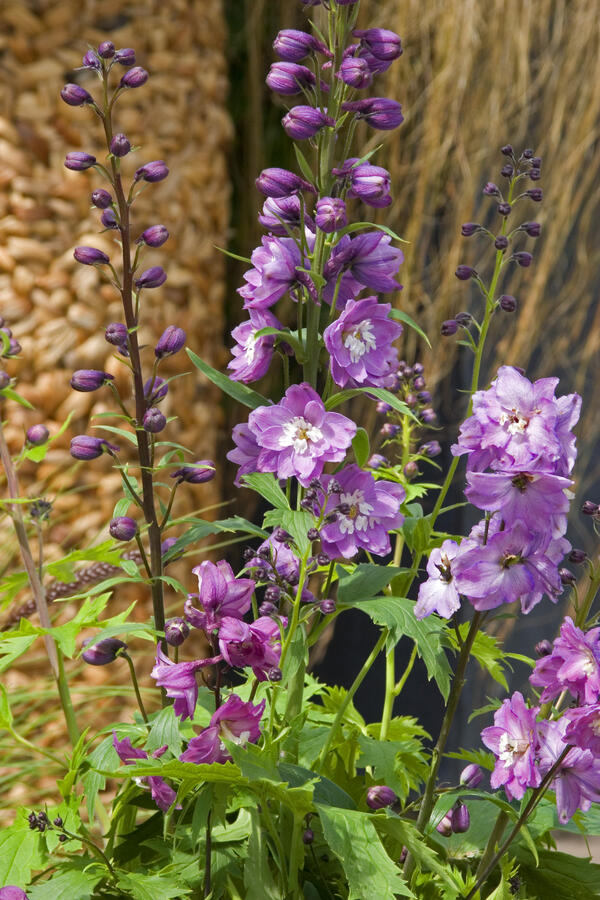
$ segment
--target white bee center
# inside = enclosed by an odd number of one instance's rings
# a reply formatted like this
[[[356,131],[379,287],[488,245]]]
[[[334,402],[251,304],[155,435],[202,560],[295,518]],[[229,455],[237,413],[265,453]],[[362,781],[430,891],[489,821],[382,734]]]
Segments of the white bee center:
[[[373,329],[373,324],[370,319],[366,319],[350,330],[342,333],[343,344],[350,352],[351,362],[355,363],[359,361],[363,355],[369,351],[376,349],[376,341]]]
[[[339,515],[337,522],[339,528],[342,534],[351,534],[357,531],[366,531],[369,523],[369,514],[373,511],[373,507],[365,501],[363,491],[357,490],[352,493],[344,493],[340,494],[340,503],[350,505],[350,511],[348,515]]]
[[[283,428],[283,440],[284,446],[292,446],[297,453],[304,454],[308,453],[310,448],[310,444],[320,441],[323,437],[322,431],[317,427],[302,417],[294,417],[291,421],[285,424]]]

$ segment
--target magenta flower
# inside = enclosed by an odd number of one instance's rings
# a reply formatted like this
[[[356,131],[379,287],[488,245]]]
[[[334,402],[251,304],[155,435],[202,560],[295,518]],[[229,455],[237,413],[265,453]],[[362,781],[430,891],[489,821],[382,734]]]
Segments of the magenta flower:
[[[176,798],[176,792],[165,781],[161,776],[145,776],[139,780],[149,786],[152,797],[159,808],[165,812],[169,810]],[[121,761],[126,764],[133,764],[136,760],[149,758],[147,751],[132,746],[130,738],[125,738],[120,741],[113,730],[113,745]],[[167,749],[166,745],[158,749],[152,754],[153,758],[159,758]]]
[[[247,284],[238,289],[238,293],[245,299],[244,308],[266,309],[274,304],[298,283],[297,267],[305,264],[301,258],[300,252],[294,240],[290,238],[281,238],[267,235],[262,238],[261,245],[253,251],[251,258],[253,268],[243,274]]]
[[[559,637],[555,639],[552,653],[538,660],[529,680],[534,686],[544,688],[540,698],[543,703],[552,699],[567,689],[580,704],[596,704],[600,697],[600,628],[596,627],[585,633],[575,625],[570,617],[566,617],[561,627]]]
[[[558,816],[561,823],[566,824],[579,808],[585,813],[590,809],[591,803],[600,801],[600,759],[595,758],[591,750],[573,746],[562,761],[550,786],[555,791]],[[543,721],[538,724],[538,732],[540,740],[539,755],[539,766],[542,776],[548,773],[565,749],[568,720],[564,717],[556,721]]]
[[[324,274],[327,279],[338,277],[341,272],[348,271],[359,283],[376,291],[387,292],[401,289],[402,285],[396,279],[397,272],[404,259],[402,251],[390,246],[391,238],[381,232],[368,231],[360,234],[353,238],[346,235],[336,244],[324,269]]]
[[[339,318],[326,328],[324,334],[325,345],[330,355],[330,366],[333,379],[338,386],[385,386],[386,380],[397,368],[397,350],[391,344],[402,334],[402,326],[389,318],[391,304],[379,304],[376,297],[372,296],[357,301],[349,300]]]
[[[258,380],[266,374],[273,356],[275,340],[275,336],[271,335],[256,338],[256,332],[266,327],[281,329],[282,325],[276,317],[267,310],[250,309],[250,319],[233,329],[232,336],[238,343],[231,350],[234,359],[229,362],[230,379],[247,383]]]
[[[445,618],[450,618],[460,607],[460,596],[454,579],[452,562],[459,553],[460,549],[459,545],[453,540],[445,540],[440,548],[434,548],[430,554],[426,569],[429,578],[420,585],[417,602],[414,608],[414,612],[417,619],[422,619],[434,612]]]
[[[209,634],[217,628],[224,617],[232,617],[240,620],[250,608],[252,595],[255,589],[255,582],[248,578],[236,579],[231,567],[224,559],[215,564],[206,560],[192,570],[198,578],[198,594],[188,594],[184,609],[186,617],[191,624]],[[199,604],[197,609],[193,604],[194,600]]]
[[[536,764],[536,751],[539,742],[536,723],[536,718],[539,708],[528,709],[520,692],[515,692],[510,700],[506,699],[494,715],[494,725],[484,729],[481,734],[482,742],[496,755],[496,764],[490,780],[493,789],[503,786],[509,800],[522,798],[527,788],[540,786],[542,776]]]
[[[340,414],[327,411],[319,395],[306,383],[289,387],[280,403],[275,405],[260,407],[249,414],[248,427],[261,450],[256,463],[258,471],[275,472],[278,478],[297,477],[301,484],[306,485],[312,478],[320,475],[326,462],[341,462],[358,427],[351,420]]]
[[[180,760],[197,764],[218,762],[222,763],[232,759],[221,739],[243,746],[247,743],[256,743],[260,737],[260,722],[265,706],[265,699],[256,705],[249,702],[243,702],[237,695],[231,694],[223,705],[218,708],[211,718],[209,726],[196,737],[191,739],[185,752],[180,756]]]
[[[351,464],[335,474],[335,480],[342,489],[338,492],[329,493],[325,512],[335,514],[335,521],[324,524],[320,531],[323,552],[332,559],[336,557],[352,558],[361,548],[381,557],[391,551],[389,532],[400,527],[404,518],[400,511],[400,507],[405,498],[404,488],[398,484],[382,480],[376,481],[370,472],[363,471],[355,464]],[[325,491],[334,479],[334,476],[323,476],[322,483]]]
[[[236,447],[226,454],[226,458],[239,466],[238,472],[234,482],[237,487],[242,487],[242,481],[241,480],[244,475],[259,471],[258,464],[258,460],[261,450],[257,443],[255,436],[246,423],[241,423],[233,427],[232,437]]]
[[[221,620],[219,631],[219,647],[223,658],[232,667],[244,668],[250,666],[259,682],[267,680],[269,671],[279,665],[281,653],[281,635],[279,626],[276,620],[268,616],[257,618],[250,626],[239,619],[226,617]]]
[[[222,659],[221,655],[211,658],[181,663],[175,663],[168,658],[158,645],[155,665],[150,675],[156,680],[157,685],[164,688],[167,695],[174,699],[174,713],[184,719],[193,717],[198,695],[198,685],[196,679],[196,673],[201,669],[214,664]]]
[[[594,757],[600,758],[600,702],[592,705],[579,708],[573,708],[566,710],[563,717],[567,723],[563,739],[565,743],[575,745],[583,749],[591,751]]]

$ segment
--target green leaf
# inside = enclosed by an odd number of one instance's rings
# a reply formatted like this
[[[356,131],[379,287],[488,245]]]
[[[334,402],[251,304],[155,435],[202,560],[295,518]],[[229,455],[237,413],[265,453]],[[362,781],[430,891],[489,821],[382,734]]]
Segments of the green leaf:
[[[28,409],[33,410],[34,406],[28,401],[13,389],[11,387],[7,387],[0,391],[0,395],[8,399],[12,400],[22,406]]]
[[[27,889],[27,895],[30,900],[76,900],[90,900],[98,883],[106,873],[97,866],[93,865],[89,869],[85,870],[79,868],[65,867],[54,873],[49,880],[35,885]]]
[[[434,850],[430,848],[421,835],[413,825],[402,819],[387,809],[385,815],[380,814],[373,817],[376,828],[394,839],[400,844],[406,847],[422,870],[435,873],[453,892],[455,887],[454,881]],[[454,892],[451,896],[457,896]]]
[[[306,352],[304,346],[298,339],[297,332],[293,333],[288,329],[279,329],[268,326],[257,330],[254,334],[255,339],[265,336],[275,336],[279,338],[279,342],[287,343],[294,351],[295,356],[298,363],[302,364],[306,362]]]
[[[367,431],[363,428],[359,427],[352,441],[353,450],[358,466],[362,468],[365,466],[370,455],[370,445]]]
[[[347,876],[349,888],[348,900],[365,900],[370,897],[379,900],[394,900],[396,896],[414,897],[397,866],[386,853],[369,814],[322,805],[318,804],[319,815],[326,842],[339,860]]]
[[[247,900],[281,900],[281,892],[275,883],[269,863],[268,847],[262,827],[258,810],[255,808],[250,810],[251,822],[251,829],[248,844],[247,854],[244,865],[244,885],[246,889],[245,896]]]
[[[251,409],[269,405],[269,401],[263,396],[241,383],[233,381],[204,361],[192,351],[186,348],[186,352],[195,366],[211,381],[225,393],[240,403]]]
[[[225,255],[229,257],[248,264],[252,265],[251,259],[234,253],[224,248],[214,245],[217,250]]]
[[[314,181],[315,175],[305,156],[299,147],[297,143],[294,143],[294,148],[299,167],[304,177],[312,184]]]
[[[189,522],[194,522],[176,542],[165,556],[166,561],[172,560],[189,546],[209,536],[223,532],[236,533],[234,532],[249,534],[265,539],[269,536],[262,529],[240,516],[234,516],[227,519],[210,522],[190,518],[184,521]]]
[[[112,735],[103,740],[90,755],[88,760],[91,768],[84,774],[82,779],[84,783],[88,815],[91,823],[94,821],[96,798],[100,789],[104,789],[107,779],[97,771],[111,769],[118,765],[119,759],[113,744]]]
[[[39,856],[38,847],[38,834],[30,830],[27,826],[20,822],[10,827],[3,829],[0,833],[0,885],[26,885],[29,881],[31,870],[36,864]]]
[[[347,573],[341,566],[337,567],[339,581],[338,592],[338,602],[343,605],[352,605],[358,601],[373,597],[386,587],[394,577],[408,570],[398,567],[363,563],[357,565],[351,573]]]
[[[431,344],[425,332],[420,327],[406,312],[396,309],[391,309],[389,316],[394,319],[407,325],[416,331],[420,335],[431,349]]]
[[[386,402],[396,411],[411,418],[416,422],[419,421],[410,408],[394,394],[384,388],[368,387],[347,389],[336,393],[329,397],[325,404],[327,410],[333,410],[347,400],[359,396],[367,396],[371,398]]]
[[[381,224],[370,222],[356,222],[347,226],[339,231],[338,234],[341,237],[347,234],[358,231],[375,229],[381,231],[390,236],[393,240],[405,243],[410,243],[404,239],[403,239],[387,226]]]
[[[190,895],[191,889],[183,887],[175,877],[166,877],[156,874],[147,874],[137,871],[132,873],[118,872],[118,886],[136,900],[173,900]]]
[[[22,635],[17,633],[6,635],[6,639],[0,640],[0,674],[11,666],[13,662],[24,654],[31,646],[37,638],[37,634]]]
[[[304,510],[294,510],[274,509],[267,511],[264,517],[264,523],[265,527],[274,527],[281,526],[291,534],[298,549],[300,556],[303,556],[309,549],[311,543],[307,537],[307,533],[314,523],[314,518],[310,513]]]
[[[272,473],[251,473],[243,477],[243,483],[258,493],[274,507],[282,509],[290,509],[289,504],[287,499],[278,482]]]
[[[356,809],[356,804],[350,795],[331,780],[304,767],[288,763],[279,763],[277,767],[282,778],[286,782],[292,787],[298,787],[314,781],[313,796],[315,803],[353,810]]]
[[[428,764],[421,746],[419,742],[408,742],[388,740],[382,741],[360,734],[357,739],[361,751],[360,762],[360,767],[371,766],[373,770],[373,778],[384,783],[393,789],[403,802],[406,798],[411,789],[415,789],[426,779],[428,772]]]
[[[92,428],[103,430],[117,435],[123,439],[126,440],[134,446],[137,446],[137,437],[129,431],[118,427],[106,425],[93,425]]]
[[[524,879],[529,896],[535,891],[534,897],[556,900],[597,900],[600,893],[600,865],[592,863],[589,859],[581,858],[565,853],[539,849],[539,866],[533,866],[530,855],[517,845],[512,849],[520,863],[520,873]]]
[[[10,731],[12,727],[13,717],[11,712],[7,690],[1,682],[0,685],[0,729],[4,729]]]
[[[151,728],[145,744],[145,749],[150,753],[166,745],[171,753],[176,757],[180,755],[181,751],[182,741],[179,729],[179,719],[175,716],[173,706],[169,705],[158,712],[152,721]]]

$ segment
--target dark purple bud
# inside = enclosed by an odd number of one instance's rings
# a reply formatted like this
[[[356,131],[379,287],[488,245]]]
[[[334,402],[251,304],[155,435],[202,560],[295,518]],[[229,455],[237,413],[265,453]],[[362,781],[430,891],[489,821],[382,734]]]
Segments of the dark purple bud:
[[[421,411],[420,415],[423,422],[431,425],[435,424],[437,420],[437,416],[435,412],[432,408],[426,408]]]
[[[541,168],[542,162],[542,158],[538,156],[533,156],[530,161],[532,166],[536,168]]]
[[[268,670],[267,675],[268,680],[272,682],[277,682],[281,681],[282,677],[282,673],[280,668],[274,666]]]
[[[315,136],[321,128],[326,126],[335,127],[335,120],[322,111],[311,106],[305,105],[299,105],[294,107],[283,117],[282,122],[283,127],[289,137],[295,140],[304,140]]]
[[[11,380],[9,375],[4,370],[0,370],[0,390],[2,390],[9,386]]]
[[[509,243],[508,238],[504,235],[499,235],[495,238],[494,245],[497,250],[503,251],[507,248]]]
[[[347,219],[346,204],[341,198],[323,197],[317,201],[315,213],[315,221],[318,228],[325,233],[329,234],[337,231],[347,226]]]
[[[379,401],[376,405],[376,409],[379,414],[386,414],[390,412],[392,408],[391,405],[383,401]]]
[[[380,454],[373,454],[369,459],[367,463],[369,467],[377,470],[382,467],[390,465],[388,459],[384,456]]]
[[[366,798],[366,802],[369,807],[374,810],[378,810],[390,806],[398,800],[397,796],[391,788],[385,785],[376,785],[368,788]]]
[[[166,426],[167,420],[164,414],[156,407],[150,407],[144,414],[142,422],[144,430],[150,433],[160,433]]]
[[[512,208],[510,204],[506,202],[500,202],[497,207],[498,212],[501,216],[506,217],[511,213]]]
[[[594,502],[586,499],[582,505],[582,514],[590,516],[595,516],[598,514],[600,507]]]
[[[418,453],[423,456],[430,458],[435,458],[441,454],[441,448],[440,443],[436,440],[432,440],[425,443],[419,447]]]
[[[415,363],[412,368],[415,375],[422,375],[424,371],[424,366],[420,363]]]
[[[541,224],[537,222],[527,222],[520,226],[521,230],[525,231],[528,236],[536,238],[540,236],[541,232]]]
[[[29,514],[32,519],[42,521],[47,520],[52,510],[52,503],[44,499],[38,499],[29,506]]]
[[[409,408],[413,408],[417,405],[418,401],[416,395],[412,393],[408,393],[405,397],[405,402]]]
[[[49,432],[47,427],[42,424],[36,424],[29,428],[26,433],[26,438],[28,443],[35,446],[40,446],[46,443],[49,438]]]
[[[149,76],[147,71],[141,67],[136,66],[123,75],[120,81],[119,86],[123,88],[137,88],[145,84]]]
[[[538,657],[542,658],[543,657],[548,656],[552,653],[553,649],[552,643],[549,640],[545,639],[536,644],[534,649]]]
[[[115,44],[111,41],[104,41],[99,44],[98,49],[98,54],[101,58],[106,59],[112,58],[115,54]]]
[[[56,827],[61,828],[63,827],[63,819],[59,816],[57,816],[53,821],[53,823]]]
[[[309,183],[296,174],[288,170],[276,167],[263,169],[255,183],[257,188],[263,195],[273,198],[283,198],[301,190],[306,190],[316,194],[314,187]]]
[[[455,320],[459,326],[463,327],[467,327],[473,322],[473,317],[470,313],[465,311],[462,311],[455,315]]]
[[[382,427],[380,431],[383,436],[387,438],[393,438],[398,434],[400,430],[400,426],[389,422],[386,422]]]
[[[347,195],[351,198],[359,198],[369,205],[376,208],[383,208],[390,205],[392,201],[391,194],[391,180],[389,172],[381,167],[364,164],[353,166],[349,173],[350,187]]]
[[[307,533],[307,537],[309,541],[315,541],[319,539],[320,538],[320,534],[318,530],[315,527],[308,529]]]
[[[160,359],[173,355],[180,351],[184,347],[186,340],[186,334],[184,330],[174,325],[170,325],[165,330],[161,336],[155,348],[155,356]]]
[[[119,133],[114,135],[110,143],[110,152],[116,157],[120,158],[125,156],[131,151],[131,144],[127,137],[123,133]],[[133,70],[127,73],[126,77],[132,74]]]
[[[387,61],[392,61],[401,56],[403,52],[399,35],[389,30],[376,28],[365,30],[357,29],[352,32],[354,36],[360,38],[361,45],[367,48],[372,55],[377,59]]]
[[[543,198],[543,190],[540,188],[533,188],[525,191],[525,196],[527,196],[535,202],[541,202]]]
[[[125,516],[121,516],[112,519],[109,524],[109,531],[112,537],[121,541],[129,541],[134,538],[138,530],[137,523],[133,518]]]
[[[136,181],[143,180],[149,183],[156,183],[166,178],[169,174],[169,170],[163,160],[157,160],[145,164],[134,172],[134,180]]]
[[[424,378],[421,376],[416,376],[413,381],[413,386],[415,389],[420,391],[423,388],[425,388],[426,383]]]
[[[175,617],[166,621],[165,626],[165,641],[171,646],[177,647],[182,645],[189,635],[190,631],[188,623],[182,617]]]
[[[157,248],[163,245],[167,240],[169,236],[169,232],[165,226],[160,224],[147,228],[136,241],[136,243],[143,243],[150,247]]]
[[[281,588],[277,585],[269,585],[265,590],[264,597],[265,601],[273,604],[279,602],[281,595]]]
[[[292,535],[286,530],[280,526],[275,528],[272,535],[273,539],[279,543],[289,544],[293,542]]]
[[[328,556],[323,553],[319,553],[316,558],[319,566],[326,566],[330,564],[330,560]]]
[[[166,273],[162,267],[158,266],[153,266],[142,273],[134,282],[138,290],[160,287],[166,281],[167,277]]]
[[[485,195],[492,196],[501,196],[501,192],[496,184],[488,181],[484,187],[483,192]]]
[[[339,481],[332,479],[329,483],[327,487],[327,494],[338,494],[342,492],[342,487]]]
[[[144,385],[144,395],[151,404],[159,402],[167,396],[168,390],[168,385],[165,380],[159,376],[156,376],[147,380]]]
[[[168,538],[161,543],[161,556],[164,557],[168,554],[171,549],[177,542],[177,538],[173,537],[172,538]],[[180,552],[170,557],[167,564],[176,560],[180,559],[183,555],[183,549]]]
[[[99,370],[78,370],[74,372],[70,382],[72,388],[80,392],[93,392],[109,382],[114,380],[114,376],[106,372]]]
[[[511,178],[512,177],[514,173],[514,169],[512,165],[508,164],[504,166],[503,166],[501,170],[501,175],[507,178]]]
[[[513,147],[511,144],[507,144],[502,147],[500,152],[504,155],[507,156],[513,156],[514,152]]]
[[[473,790],[477,788],[482,781],[484,777],[483,771],[479,765],[470,762],[462,771],[460,777],[460,784],[465,786],[467,788]]]
[[[529,172],[529,176],[532,181],[536,181],[540,180],[541,176],[541,170],[538,168],[533,167]]]
[[[73,255],[77,262],[86,265],[104,265],[109,263],[109,257],[102,251],[96,248],[84,246],[80,246],[75,248]]]
[[[89,461],[99,457],[104,451],[115,453],[119,451],[119,447],[104,440],[85,435],[78,435],[71,439],[70,450],[71,456],[79,460]]]
[[[522,156],[525,159],[530,159],[533,157],[534,153],[533,149],[528,148],[523,151]]]
[[[513,254],[513,258],[519,266],[526,268],[530,266],[533,258],[531,253],[524,251]]]
[[[470,828],[470,817],[468,809],[466,805],[459,801],[453,808],[451,812],[451,821],[452,831],[457,834],[464,833]]]
[[[440,332],[442,336],[450,336],[456,333],[458,329],[458,324],[456,320],[445,320],[441,326]]]
[[[69,836],[65,833],[61,833],[58,837],[59,842],[64,843],[68,841],[69,840]],[[7,899],[10,900],[10,898]]]
[[[516,311],[517,307],[517,302],[514,296],[510,295],[501,295],[499,302],[500,308],[504,311],[508,313],[512,313]]]
[[[459,265],[454,273],[459,280],[466,281],[476,276],[478,274],[474,268],[467,265]]]
[[[102,67],[101,63],[94,50],[90,50],[83,56],[82,63],[83,67],[97,71],[101,71]]]
[[[102,209],[106,209],[112,205],[112,196],[106,189],[98,189],[93,191],[91,197],[92,204],[98,208]]]
[[[410,480],[416,476],[419,472],[416,462],[411,460],[404,465],[403,472],[406,478]]]
[[[581,564],[586,561],[588,557],[586,552],[583,549],[573,548],[569,554],[568,558],[571,563],[576,564]]]
[[[214,462],[210,460],[200,460],[192,465],[182,467],[171,474],[171,477],[179,479],[179,482],[185,482],[195,484],[199,484],[207,482],[214,478],[216,471],[216,467]]]
[[[467,237],[471,236],[481,230],[482,226],[476,223],[469,222],[465,223],[461,226],[461,235]]]
[[[259,607],[259,612],[261,616],[269,616],[276,612],[276,606],[272,602],[265,600]]]
[[[82,657],[85,662],[91,665],[98,666],[103,666],[113,662],[127,650],[127,644],[120,640],[115,638],[106,638],[96,643],[91,647],[82,653]],[[89,645],[91,638],[83,642],[84,647]]]
[[[266,78],[266,83],[269,88],[279,95],[290,96],[302,93],[302,90],[313,86],[316,80],[314,74],[308,67],[292,62],[280,62],[272,64]]]
[[[420,402],[426,404],[430,403],[432,399],[432,396],[430,392],[426,390],[418,392],[417,396]]]
[[[309,845],[313,843],[314,839],[314,833],[312,829],[306,828],[303,833],[302,840],[305,845]],[[305,2],[305,0],[302,1]],[[320,2],[320,0],[317,1]]]
[[[342,62],[339,69],[336,74],[336,77],[343,81],[347,85],[356,89],[364,89],[370,86],[373,80],[373,73],[367,61],[361,57],[347,56]]]
[[[22,349],[21,345],[15,338],[11,338],[9,342],[9,347],[5,354],[6,358],[13,357],[19,355]]]
[[[363,119],[372,127],[379,130],[392,130],[399,126],[404,120],[401,104],[396,101],[386,98],[380,98],[376,97],[362,100],[346,102],[342,104],[342,110],[355,112],[357,117]]]
[[[444,837],[450,837],[452,834],[452,821],[449,813],[446,813],[440,821],[436,826],[436,831]]]
[[[105,338],[108,343],[115,346],[123,346],[127,344],[128,331],[126,326],[122,323],[115,322],[108,325],[105,331]]]
[[[80,106],[94,102],[93,98],[89,92],[77,84],[69,83],[62,88],[60,93],[61,97],[65,103],[71,106]]]
[[[116,51],[115,56],[115,61],[122,65],[126,67],[131,66],[135,64],[135,53],[134,49],[130,48],[123,48]]]
[[[64,164],[66,168],[75,171],[83,171],[96,165],[96,158],[88,153],[77,151],[72,151],[66,155]]]
[[[560,568],[558,573],[562,584],[565,586],[569,586],[576,583],[577,579],[574,573],[569,570],[565,568]]]
[[[103,211],[101,217],[101,223],[105,228],[110,229],[119,229],[119,224],[115,214],[113,210],[110,208]]]
[[[299,30],[291,29],[284,29],[278,33],[273,43],[273,47],[280,59],[292,62],[298,62],[302,60],[312,52],[321,52],[328,56],[331,56],[326,46],[311,34]]]

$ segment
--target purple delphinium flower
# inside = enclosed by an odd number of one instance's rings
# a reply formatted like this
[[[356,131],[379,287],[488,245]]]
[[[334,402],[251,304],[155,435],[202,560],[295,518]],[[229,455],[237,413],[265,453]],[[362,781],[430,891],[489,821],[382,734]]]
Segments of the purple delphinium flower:
[[[134,283],[138,290],[145,288],[147,289],[160,287],[166,281],[167,277],[166,273],[162,267],[158,266],[153,266],[141,273],[139,277],[135,279]]]
[[[66,155],[64,163],[65,167],[73,171],[83,171],[96,165],[97,160],[93,155],[80,151],[72,151]]]
[[[539,707],[528,709],[521,693],[515,692],[511,698],[503,701],[502,706],[494,713],[494,725],[484,729],[481,734],[482,742],[496,755],[496,764],[490,779],[491,786],[494,790],[503,785],[509,800],[521,799],[528,788],[540,786],[542,776],[536,764],[536,751],[539,743],[536,720]]]
[[[221,655],[211,658],[180,663],[175,663],[164,654],[159,645],[157,649],[156,662],[150,676],[155,679],[158,686],[163,687],[167,696],[174,699],[173,707],[175,714],[183,719],[193,717],[198,695],[198,686],[195,674],[201,669],[214,664],[222,659]]]
[[[297,477],[301,484],[306,485],[311,479],[320,475],[326,462],[341,462],[356,432],[357,425],[341,414],[327,411],[320,396],[306,383],[289,387],[280,403],[275,405],[260,407],[250,413],[248,426],[261,450],[257,460],[257,470],[264,472],[275,472],[278,478]]]
[[[503,603],[510,603],[533,593],[540,599],[545,592],[554,600],[562,588],[556,564],[544,554],[545,546],[548,542],[543,535],[532,533],[522,522],[518,521],[506,530],[497,532],[490,537],[485,545],[472,548],[460,554],[454,568],[457,590],[466,596],[478,611],[493,609]]]
[[[354,112],[357,118],[363,119],[372,127],[379,130],[392,130],[398,127],[404,121],[401,104],[391,99],[375,97],[341,103],[344,111]]]
[[[338,386],[386,386],[388,377],[397,369],[397,349],[391,345],[402,333],[402,326],[389,318],[392,304],[379,304],[376,297],[372,296],[355,301],[349,300],[339,318],[326,328],[324,334],[324,343],[330,355],[330,366],[333,379]]]
[[[417,602],[414,608],[414,612],[417,619],[422,619],[434,612],[445,618],[450,618],[460,608],[460,595],[455,583],[452,562],[460,551],[459,545],[454,541],[449,539],[444,541],[441,547],[432,549],[426,568],[429,578],[420,585]]]
[[[174,325],[169,325],[162,334],[155,348],[155,356],[160,359],[176,354],[184,347],[186,340],[186,334],[184,330]]]
[[[560,636],[555,640],[552,652],[538,660],[529,680],[534,686],[543,688],[540,700],[545,702],[554,698],[567,689],[580,704],[596,704],[600,696],[600,628],[596,627],[585,633],[575,625],[570,617],[566,617],[560,628]]]
[[[269,671],[279,665],[281,653],[281,634],[278,622],[269,616],[262,616],[249,625],[237,618],[223,617],[220,623],[218,636],[219,646],[223,659],[232,667],[252,667],[253,673],[259,681],[267,680]]]
[[[209,561],[205,561],[191,571],[198,577],[198,593],[189,594],[184,607],[185,616],[191,624],[209,634],[218,627],[224,616],[241,619],[250,608],[252,595],[255,589],[255,582],[248,578],[236,579],[230,565],[222,559],[216,565]]]
[[[253,267],[243,275],[247,283],[237,291],[245,299],[244,307],[263,309],[270,307],[297,283],[298,279],[296,268],[304,264],[295,241],[290,238],[280,238],[268,235],[262,238],[261,245],[253,251],[251,258]]]
[[[164,779],[159,776],[145,776],[140,780],[149,786],[152,797],[157,805],[163,812],[167,812],[172,805],[176,798],[176,791],[167,784]],[[121,761],[126,764],[133,764],[137,760],[149,758],[148,752],[140,748],[134,748],[129,737],[119,740],[115,732],[113,730],[113,745]],[[158,749],[152,754],[152,758],[159,758],[168,748],[165,746]]]
[[[68,83],[61,89],[60,93],[61,97],[65,103],[71,106],[81,106],[85,104],[90,104],[94,102],[93,98],[88,91],[79,85],[72,83]]]
[[[231,379],[247,383],[255,381],[264,376],[268,370],[273,356],[275,340],[275,335],[267,335],[260,337],[256,337],[256,333],[266,327],[281,329],[282,325],[276,317],[267,310],[250,309],[250,319],[237,326],[232,332],[232,337],[238,342],[231,350],[234,357],[228,364]]]
[[[73,255],[78,262],[84,265],[104,265],[110,262],[108,255],[96,247],[80,246],[75,248]]]
[[[402,251],[390,246],[391,238],[381,232],[372,232],[368,231],[351,238],[346,235],[336,244],[324,269],[324,277],[329,278],[336,278],[346,269],[360,284],[382,292],[400,290],[402,286],[395,277],[404,258]]]
[[[361,469],[355,464],[351,464],[332,476],[323,476],[322,483],[325,491],[334,480],[342,490],[329,493],[325,513],[334,513],[337,509],[334,522],[325,522],[320,531],[323,552],[330,558],[340,557],[352,558],[361,548],[381,557],[390,551],[390,541],[389,532],[400,527],[404,519],[400,507],[405,498],[405,489],[399,484],[382,480],[376,481],[371,473]]]
[[[514,467],[508,470],[499,472],[467,472],[468,486],[465,491],[467,498],[474,506],[489,512],[498,511],[509,526],[517,520],[521,520],[533,531],[539,531],[540,526],[549,531],[556,527],[564,533],[564,519],[569,507],[569,500],[565,492],[572,484],[571,479],[531,469],[527,471]]]
[[[267,197],[264,203],[262,212],[258,217],[258,222],[272,234],[279,237],[288,237],[291,229],[299,226],[301,222],[301,206],[300,199],[297,194],[293,194],[281,198]]]
[[[247,423],[241,423],[234,426],[232,433],[232,439],[237,446],[226,454],[227,459],[239,466],[238,470],[234,483],[238,487],[242,487],[242,476],[258,471],[258,459],[262,450],[258,445],[254,434],[249,428]]]
[[[600,759],[595,758],[591,750],[578,747],[571,747],[561,763],[549,787],[556,792],[556,802],[559,821],[565,825],[579,808],[585,813],[590,809],[591,803],[600,801]],[[539,753],[539,766],[542,776],[546,775],[565,750],[568,720],[564,717],[556,721],[543,721],[538,724],[538,732],[540,740]]]
[[[249,742],[256,743],[260,737],[260,722],[265,706],[265,699],[256,705],[249,702],[244,702],[236,695],[232,693],[211,717],[210,725],[197,736],[189,741],[187,749],[180,757],[180,761],[202,764],[229,761],[231,757],[222,741],[223,738],[241,746]]]
[[[567,723],[563,738],[565,743],[577,746],[585,750],[589,750],[596,758],[600,758],[600,702],[592,705],[579,708],[567,709],[563,716]]]
[[[391,180],[389,172],[381,167],[368,164],[359,164],[351,168],[349,174],[350,187],[347,196],[351,198],[358,198],[370,206],[377,208],[383,208],[388,206],[392,203],[391,190]]]

